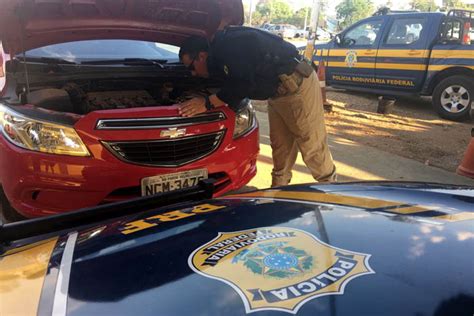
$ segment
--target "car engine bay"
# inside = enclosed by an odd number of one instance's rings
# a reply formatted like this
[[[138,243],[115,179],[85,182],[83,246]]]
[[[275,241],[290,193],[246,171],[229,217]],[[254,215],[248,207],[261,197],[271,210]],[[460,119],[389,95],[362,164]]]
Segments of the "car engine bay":
[[[179,83],[171,81],[161,82],[151,82],[150,79],[144,80],[138,80],[118,79],[116,80],[105,80],[71,81],[61,85],[54,84],[46,86],[32,86],[29,93],[23,92],[18,93],[22,104],[30,104],[42,108],[54,111],[63,112],[68,112],[78,114],[86,114],[91,112],[100,110],[123,109],[140,107],[167,106],[182,102],[197,96],[204,96],[213,93],[213,89],[203,84],[197,84],[195,81],[187,83]]]

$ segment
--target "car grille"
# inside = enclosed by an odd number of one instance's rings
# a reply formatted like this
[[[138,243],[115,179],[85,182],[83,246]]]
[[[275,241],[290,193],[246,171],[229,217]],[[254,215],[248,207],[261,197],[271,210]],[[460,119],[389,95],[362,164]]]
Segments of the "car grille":
[[[97,122],[96,128],[102,130],[113,130],[136,129],[151,129],[171,127],[179,127],[192,125],[203,124],[222,121],[226,119],[224,112],[212,112],[212,113],[200,115],[192,117],[171,117],[149,118],[118,119],[102,119]]]
[[[215,151],[220,145],[225,135],[225,131],[221,131],[216,133],[174,139],[146,141],[122,142],[102,142],[115,156],[124,161],[142,165],[166,167],[171,167],[180,166],[195,161],[208,155]]]

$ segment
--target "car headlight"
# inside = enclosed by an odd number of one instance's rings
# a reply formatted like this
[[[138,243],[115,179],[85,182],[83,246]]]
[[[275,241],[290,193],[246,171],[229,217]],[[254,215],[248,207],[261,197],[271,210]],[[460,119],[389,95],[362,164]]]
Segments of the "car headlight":
[[[253,107],[249,101],[246,101],[247,103],[245,107],[244,107],[236,113],[235,126],[233,136],[234,139],[238,138],[244,135],[252,129],[256,124],[255,111]]]
[[[44,153],[77,156],[90,156],[89,152],[77,133],[73,128],[48,122],[41,121],[26,117],[4,106],[0,105],[0,126],[2,133],[9,141],[18,146],[27,149]]]

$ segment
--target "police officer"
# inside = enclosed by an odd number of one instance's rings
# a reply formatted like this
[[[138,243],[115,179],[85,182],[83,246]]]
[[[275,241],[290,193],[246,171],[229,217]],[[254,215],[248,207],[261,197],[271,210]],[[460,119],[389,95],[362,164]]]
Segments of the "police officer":
[[[205,38],[194,36],[185,40],[181,47],[179,55],[181,62],[189,68],[194,76],[224,79],[221,91],[206,98],[195,98],[180,104],[180,114],[186,117],[193,116],[226,105],[237,111],[242,99],[247,98],[259,100],[268,100],[268,111],[270,127],[270,135],[274,167],[272,173],[272,187],[289,184],[292,176],[291,170],[296,161],[298,149],[302,152],[303,159],[315,179],[320,182],[335,181],[336,169],[327,142],[327,135],[324,120],[323,103],[318,79],[311,66],[300,57],[295,46],[268,32],[246,27],[230,27],[218,32],[210,44]]]

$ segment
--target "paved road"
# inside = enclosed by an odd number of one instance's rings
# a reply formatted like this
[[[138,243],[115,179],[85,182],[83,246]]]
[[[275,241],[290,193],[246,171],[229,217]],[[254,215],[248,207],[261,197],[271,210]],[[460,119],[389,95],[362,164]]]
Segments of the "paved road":
[[[364,145],[346,139],[335,137],[330,137],[329,144],[335,160],[338,171],[339,181],[384,180],[415,181],[420,181],[453,184],[461,184],[474,186],[474,180],[469,179],[438,168],[427,166],[417,161],[398,156]],[[267,113],[257,112],[257,117],[260,124],[260,155],[258,161],[258,171],[257,175],[249,184],[246,189],[253,188],[268,188],[271,184],[271,177],[272,161]],[[294,168],[292,184],[315,182],[305,165],[300,154]]]

